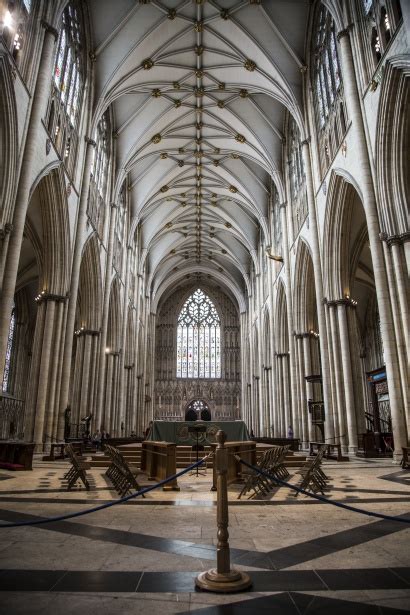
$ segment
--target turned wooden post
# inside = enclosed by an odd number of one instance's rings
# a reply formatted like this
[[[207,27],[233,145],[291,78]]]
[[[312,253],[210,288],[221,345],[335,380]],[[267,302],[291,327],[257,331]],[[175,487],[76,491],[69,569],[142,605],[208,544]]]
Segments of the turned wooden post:
[[[228,529],[229,521],[227,481],[228,459],[228,452],[225,444],[227,436],[224,431],[218,430],[216,437],[218,444],[215,453],[215,462],[217,474],[217,536],[218,540],[217,547],[217,568],[209,570],[198,575],[195,582],[197,587],[207,591],[221,593],[232,593],[242,591],[248,588],[253,584],[248,574],[230,568],[230,558],[229,535]]]

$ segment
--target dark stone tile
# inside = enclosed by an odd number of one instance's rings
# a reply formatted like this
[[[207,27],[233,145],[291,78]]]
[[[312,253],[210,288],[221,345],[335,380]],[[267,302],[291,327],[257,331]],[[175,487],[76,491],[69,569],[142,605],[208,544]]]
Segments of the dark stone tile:
[[[264,613],[272,615],[300,615],[300,612],[289,594],[285,593],[281,593],[273,596],[265,596],[222,605],[214,606],[196,610],[200,615],[256,615],[259,613]],[[180,615],[188,615],[187,612]]]
[[[345,590],[368,589],[399,589],[408,587],[407,583],[396,575],[390,570],[386,568],[380,569],[361,569],[357,570],[353,569],[349,570],[318,570],[317,573],[330,590]]]
[[[29,570],[6,570],[0,576],[0,591],[20,591],[24,592],[29,591],[50,591],[54,584],[66,574],[65,571]]]
[[[299,608],[301,615],[388,615],[403,615],[404,610],[386,607],[379,607],[378,605],[342,600],[331,598],[315,596],[304,609]],[[297,594],[292,594],[292,597],[298,605],[298,598]]]
[[[249,573],[253,582],[252,591],[264,592],[271,591],[323,591],[327,587],[314,571],[306,570],[295,571],[250,571]]]
[[[195,579],[199,573],[196,572],[144,572],[137,588],[137,592],[148,592],[157,593],[168,592],[183,593],[195,591]]]
[[[392,568],[390,569],[408,584],[406,585],[410,585],[410,567],[400,567],[398,568]]]
[[[52,592],[135,592],[142,575],[142,572],[102,571],[68,571],[52,588]]]

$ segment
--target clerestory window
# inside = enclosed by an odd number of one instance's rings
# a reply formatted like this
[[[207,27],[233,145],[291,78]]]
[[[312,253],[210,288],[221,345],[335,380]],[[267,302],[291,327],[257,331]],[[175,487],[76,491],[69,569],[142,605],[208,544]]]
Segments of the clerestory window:
[[[81,115],[82,93],[84,88],[83,41],[80,6],[73,0],[63,12],[62,23],[57,44],[57,50],[54,64],[52,80],[52,91],[47,114],[47,122],[48,130],[57,150],[64,162],[69,173],[73,175],[77,149],[79,124]]]
[[[335,25],[331,15],[327,9],[322,5],[316,16],[313,41],[312,75],[313,91],[315,106],[315,110],[319,141],[318,146],[320,160],[321,174],[323,178],[339,147],[346,131],[346,113],[343,94],[343,87],[336,41]]]
[[[217,378],[221,376],[221,338],[220,319],[217,311],[212,301],[199,287],[186,301],[179,315],[177,326],[177,377],[186,378]]]

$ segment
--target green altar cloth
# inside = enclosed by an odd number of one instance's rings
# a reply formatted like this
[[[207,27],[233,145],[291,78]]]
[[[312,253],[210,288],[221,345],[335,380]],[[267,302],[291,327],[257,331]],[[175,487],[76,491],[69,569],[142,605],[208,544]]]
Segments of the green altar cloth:
[[[196,433],[189,433],[189,426],[201,424],[206,426],[206,432],[198,434],[198,442],[203,445],[211,444],[216,442],[216,434],[219,429],[223,430],[227,435],[227,441],[246,441],[250,439],[244,421],[229,421],[217,422],[211,421],[207,422],[199,421],[184,422],[178,421],[173,422],[156,420],[147,439],[153,441],[160,441],[171,442],[180,445],[192,445],[196,444]]]

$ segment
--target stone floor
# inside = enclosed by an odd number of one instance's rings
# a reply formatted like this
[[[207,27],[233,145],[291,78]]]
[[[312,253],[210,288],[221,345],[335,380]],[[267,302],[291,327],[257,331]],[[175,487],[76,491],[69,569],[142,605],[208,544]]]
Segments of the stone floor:
[[[199,477],[186,475],[179,480],[180,492],[154,491],[125,505],[117,505],[88,515],[38,526],[0,529],[0,612],[8,614],[82,614],[88,611],[104,615],[136,613],[155,614],[198,612],[204,615],[224,615],[256,613],[351,615],[410,613],[410,526],[399,522],[375,519],[300,496],[296,498],[284,487],[265,500],[238,500],[239,485],[229,489],[231,562],[238,568],[249,571],[254,585],[249,592],[223,596],[194,591],[194,578],[198,573],[215,565],[216,523],[216,496],[210,489],[212,478],[208,469],[208,475]],[[62,489],[62,477],[68,466],[66,462],[36,462],[33,471],[16,473],[0,470],[0,522],[31,520],[84,510],[117,498],[102,470],[90,470],[92,490],[78,489],[69,493]],[[410,474],[387,460],[354,460],[345,463],[325,462],[325,470],[330,478],[329,498],[369,510],[410,519]]]

